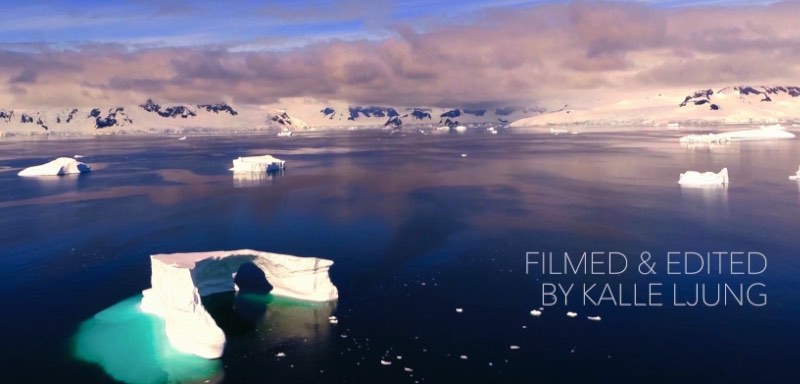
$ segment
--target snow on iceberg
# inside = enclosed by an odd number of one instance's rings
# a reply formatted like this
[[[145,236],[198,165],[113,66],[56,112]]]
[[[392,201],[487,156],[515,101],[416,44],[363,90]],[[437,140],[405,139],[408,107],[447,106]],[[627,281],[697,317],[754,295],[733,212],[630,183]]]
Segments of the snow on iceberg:
[[[723,168],[720,172],[716,173],[712,172],[706,172],[702,173],[695,171],[689,171],[680,174],[678,183],[682,185],[705,186],[711,186],[728,184],[729,180],[727,168]]]
[[[262,156],[240,157],[233,160],[233,167],[229,170],[236,172],[269,172],[284,169],[285,161],[274,157],[270,155],[264,155]]]
[[[333,261],[312,257],[302,257],[243,249],[244,250],[151,255],[151,288],[143,291],[141,310],[164,317],[166,334],[170,342],[177,350],[210,359],[220,358],[225,346],[225,336],[202,304],[201,297],[217,293],[236,290],[233,277],[242,264],[251,263],[264,272],[266,280],[273,286],[272,295],[317,302],[332,301],[338,299],[338,290],[330,280],[328,271]]]
[[[769,139],[789,139],[797,137],[793,133],[786,131],[783,126],[778,124],[769,126],[762,126],[758,129],[742,130],[715,134],[711,133],[704,135],[689,135],[681,137],[679,141],[685,143],[720,143],[730,141],[750,140]]]
[[[72,158],[65,157],[61,157],[42,165],[30,167],[23,170],[18,173],[19,176],[61,176],[67,174],[77,174],[91,171],[91,167],[84,163],[78,161]]]

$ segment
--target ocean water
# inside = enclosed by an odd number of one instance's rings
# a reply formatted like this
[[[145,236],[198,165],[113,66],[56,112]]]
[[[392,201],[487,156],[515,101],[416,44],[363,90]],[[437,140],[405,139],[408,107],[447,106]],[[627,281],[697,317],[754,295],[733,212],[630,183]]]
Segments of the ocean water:
[[[579,383],[591,382],[646,383],[790,383],[800,354],[800,258],[796,237],[800,224],[800,184],[786,179],[800,165],[800,140],[737,142],[726,145],[685,147],[676,138],[694,132],[649,130],[553,135],[541,130],[502,130],[498,136],[473,132],[463,135],[392,135],[379,131],[302,134],[289,139],[269,136],[205,137],[103,137],[0,142],[0,284],[3,381],[10,382],[48,382],[401,383]],[[149,284],[150,254],[242,248],[332,259],[331,277],[341,296],[333,303],[306,303],[270,296],[264,279],[246,266],[239,273],[241,292],[208,296],[203,300],[229,340],[220,360],[207,361],[175,352],[164,339],[162,320],[139,313],[136,303]],[[713,259],[702,273],[667,275],[667,253],[714,252],[756,252],[769,261],[763,273],[732,275],[730,262]],[[626,256],[628,270],[618,275],[584,273],[556,275],[537,270],[527,252],[553,253],[559,262],[565,253],[599,252],[597,272],[607,267],[602,256],[614,251]],[[19,178],[18,170],[61,156],[83,155],[95,172],[56,178]],[[287,160],[285,173],[245,177],[228,172],[233,157],[268,154]],[[677,176],[686,170],[717,171],[727,166],[731,181],[727,188],[681,188]],[[698,288],[744,290],[718,305],[677,306],[692,299]],[[583,284],[609,285],[616,292],[597,305],[582,302],[578,291]],[[544,284],[576,284],[568,302],[543,302]],[[624,301],[641,300],[647,284],[662,284],[661,306],[623,306]],[[656,263],[653,275],[638,271],[644,251]],[[677,267],[696,268],[700,260],[694,256]],[[330,315],[339,317],[338,325],[327,322]],[[541,317],[529,312],[543,306]]]

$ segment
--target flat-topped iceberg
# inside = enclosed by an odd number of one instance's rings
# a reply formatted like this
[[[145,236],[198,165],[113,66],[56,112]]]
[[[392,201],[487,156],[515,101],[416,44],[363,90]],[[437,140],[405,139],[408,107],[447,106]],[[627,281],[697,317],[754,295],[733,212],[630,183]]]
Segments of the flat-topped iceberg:
[[[284,169],[285,165],[285,161],[269,155],[260,156],[240,157],[233,160],[233,167],[229,170],[236,172],[269,172]]]
[[[234,277],[242,264],[251,263],[263,271],[266,279],[273,288],[270,294],[308,301],[322,302],[336,300],[338,296],[338,290],[330,280],[328,271],[333,261],[312,257],[302,257],[244,249],[243,250],[151,255],[151,287],[143,292],[141,309],[165,318],[165,331],[170,342],[177,350],[210,359],[218,358],[222,355],[225,345],[225,336],[202,304],[201,297],[222,292],[235,291]]]
[[[84,163],[78,161],[72,158],[65,157],[61,157],[42,165],[30,167],[23,170],[18,173],[18,176],[60,176],[68,174],[77,174],[91,171],[91,167]]]
[[[795,180],[800,181],[800,167],[798,167],[798,169],[794,175],[789,176],[790,181],[791,180]]]
[[[716,173],[712,172],[706,172],[702,173],[695,171],[689,171],[680,174],[678,183],[682,185],[705,186],[711,186],[727,184],[729,181],[727,168],[723,168],[720,172]]]
[[[730,141],[750,140],[771,139],[787,139],[796,138],[795,134],[787,131],[780,125],[772,125],[770,126],[762,126],[758,129],[744,130],[720,133],[716,134],[712,133],[701,135],[694,134],[681,137],[679,141],[685,143],[718,143]]]

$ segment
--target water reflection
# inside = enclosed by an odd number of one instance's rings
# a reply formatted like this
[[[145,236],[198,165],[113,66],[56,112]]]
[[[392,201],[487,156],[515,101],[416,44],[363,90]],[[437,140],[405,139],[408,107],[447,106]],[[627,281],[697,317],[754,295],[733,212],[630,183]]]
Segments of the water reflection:
[[[727,208],[728,204],[728,184],[723,184],[721,185],[680,185],[682,197],[690,201],[702,201],[707,206],[715,206]]]
[[[284,176],[284,170],[276,170],[278,171],[266,172],[233,172],[233,186],[236,188],[244,188],[255,187],[268,184],[273,182],[278,178]]]

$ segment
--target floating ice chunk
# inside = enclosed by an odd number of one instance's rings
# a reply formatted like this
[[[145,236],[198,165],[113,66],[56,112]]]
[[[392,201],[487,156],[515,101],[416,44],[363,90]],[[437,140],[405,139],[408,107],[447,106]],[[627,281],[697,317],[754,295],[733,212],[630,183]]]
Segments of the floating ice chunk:
[[[412,371],[413,373],[413,369],[408,367],[404,367],[404,371],[407,372],[411,373]]]
[[[454,129],[455,132],[460,133],[465,133],[467,129],[465,126],[456,126]]]
[[[42,165],[30,167],[23,170],[18,173],[18,176],[28,177],[31,176],[61,176],[67,174],[76,174],[89,172],[91,171],[91,167],[84,163],[76,161],[75,159],[66,157],[61,157]]]
[[[458,313],[463,313],[463,308],[457,308],[454,310]]]
[[[390,361],[385,360],[381,359],[380,362],[380,364],[384,366],[388,366],[392,365],[392,362]]]
[[[463,157],[467,157],[468,155],[466,153],[462,153],[461,155],[462,159]]]
[[[798,167],[798,169],[795,174],[795,175],[788,176],[790,180],[800,180],[800,167]]]
[[[685,143],[718,143],[730,141],[750,140],[769,139],[789,139],[797,137],[792,133],[787,131],[779,124],[768,126],[762,126],[758,129],[744,130],[727,132],[715,134],[711,133],[704,135],[689,135],[681,137],[679,141]]]
[[[460,359],[465,360],[469,359],[468,358],[468,356],[466,355],[460,355]]]
[[[73,158],[78,159],[82,158],[85,156],[79,155],[74,155]]]
[[[541,315],[543,311],[534,309],[530,313],[532,316],[537,317]]]
[[[286,354],[283,352],[279,352],[274,356],[279,358],[286,357]]]
[[[716,173],[712,172],[706,172],[702,173],[695,171],[689,171],[680,174],[678,183],[682,185],[700,185],[700,186],[728,184],[729,180],[727,168],[723,168],[720,172]]]
[[[565,129],[550,128],[550,133],[556,135],[569,133],[569,131]]]
[[[241,157],[233,160],[233,167],[229,170],[236,172],[266,172],[284,169],[285,165],[285,161],[274,157],[270,155],[262,155],[264,156]]]
[[[282,130],[284,131],[280,131],[277,135],[279,137],[291,137],[293,133],[289,130]]]
[[[574,318],[578,315],[576,314],[578,313],[569,311],[568,313],[567,311],[567,316],[571,318]]]
[[[187,136],[183,136],[177,139],[180,141],[183,141],[187,139]]]
[[[330,324],[338,324],[338,318],[335,316],[330,316],[328,319]]]
[[[599,316],[588,316],[587,319],[591,321],[601,321],[601,317]]]
[[[510,348],[512,350],[519,350],[520,348],[520,346],[516,345],[511,345]]]
[[[273,286],[272,295],[319,302],[330,301],[338,299],[338,290],[330,281],[328,271],[333,261],[311,257],[301,257],[243,249],[245,250],[151,255],[151,288],[143,291],[141,310],[161,316],[165,319],[165,331],[171,344],[180,351],[206,358],[217,358],[221,356],[225,345],[225,335],[202,305],[201,296],[234,290],[233,274],[242,264],[252,263],[264,272],[266,280]]]

